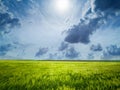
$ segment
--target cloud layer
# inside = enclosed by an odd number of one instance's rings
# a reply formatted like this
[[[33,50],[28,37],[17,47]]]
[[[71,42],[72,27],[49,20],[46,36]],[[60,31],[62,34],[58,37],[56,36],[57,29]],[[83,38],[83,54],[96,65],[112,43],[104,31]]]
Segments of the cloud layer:
[[[84,19],[80,19],[80,23],[79,24],[74,26],[70,29],[68,30],[67,35],[65,39],[66,42],[73,43],[81,43],[88,44],[90,41],[90,35],[91,35],[97,30],[101,27],[108,22],[110,21],[108,20],[116,17],[120,14],[119,12],[120,10],[120,1],[116,0],[107,0],[103,1],[99,0],[94,0],[91,5],[91,7],[83,18]],[[118,15],[115,14],[118,13]]]
[[[71,2],[71,6],[70,10],[66,13],[62,15],[57,12],[54,6],[54,0],[4,0],[0,0],[0,59],[43,59],[59,59],[63,60],[68,59],[75,60],[73,59],[79,60],[90,59],[110,59],[115,60],[113,59],[119,60],[120,58],[120,34],[119,36],[120,30],[120,1],[118,0],[72,0]]]

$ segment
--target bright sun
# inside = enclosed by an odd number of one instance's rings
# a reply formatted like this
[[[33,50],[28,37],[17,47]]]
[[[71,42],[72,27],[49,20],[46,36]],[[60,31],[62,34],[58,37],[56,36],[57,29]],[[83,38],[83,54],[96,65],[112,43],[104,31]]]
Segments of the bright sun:
[[[55,0],[55,7],[57,11],[57,12],[62,13],[63,13],[67,12],[70,8],[70,1],[68,0]]]

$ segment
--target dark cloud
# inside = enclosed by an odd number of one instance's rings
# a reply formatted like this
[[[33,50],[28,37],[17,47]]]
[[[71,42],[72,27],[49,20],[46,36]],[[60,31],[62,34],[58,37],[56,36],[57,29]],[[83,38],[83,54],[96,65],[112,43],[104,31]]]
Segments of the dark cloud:
[[[95,0],[95,2],[93,3],[95,7],[93,8],[94,12],[101,12],[103,14],[103,18],[107,20],[108,18],[108,22],[111,18],[114,18],[115,19],[120,17],[120,1],[118,0],[105,0],[103,1],[99,0]],[[116,13],[117,13],[117,14],[116,15]],[[119,22],[118,21],[118,23],[119,23]]]
[[[62,42],[59,48],[59,51],[62,51],[68,48],[69,45],[67,43],[63,42]]]
[[[105,59],[111,59],[115,57],[116,59],[116,57],[120,57],[120,47],[119,47],[116,45],[111,45],[105,48],[107,49],[105,51],[104,49],[103,56],[102,58]]]
[[[80,42],[81,43],[88,44],[90,41],[89,37],[90,39],[90,35],[92,35],[92,34],[96,29],[97,28],[98,28],[101,22],[99,22],[101,18],[99,17],[100,18],[89,19],[89,23],[87,18],[83,20],[81,18],[81,23],[80,21],[79,25],[76,25],[72,27],[72,28],[68,30],[67,34],[68,34],[66,38],[65,37],[65,41],[69,42],[70,43],[79,43]]]
[[[13,27],[20,25],[19,20],[18,18],[14,18],[12,13],[10,13],[7,7],[7,6],[4,5],[2,0],[1,2],[0,0],[0,9],[1,7],[0,12],[0,33],[1,31],[6,33],[10,32],[11,28],[15,28]],[[15,7],[15,9],[16,9],[16,8]]]
[[[4,45],[0,46],[0,56],[2,56],[6,55],[7,52],[12,49],[12,45],[10,44],[6,44],[8,45]]]
[[[6,33],[10,32],[11,29],[17,26],[20,26],[19,19],[15,18],[11,18],[10,14],[6,13],[0,13],[0,33],[1,31]]]
[[[38,52],[37,52],[35,56],[38,57],[39,57],[47,53],[48,52],[48,48],[40,48]]]
[[[50,53],[49,55],[49,59],[52,60],[58,59],[58,53]]]
[[[95,11],[99,10],[104,11],[109,9],[114,10],[120,10],[120,0],[95,0],[94,5],[95,5],[95,9],[94,7]]]
[[[93,51],[102,51],[103,50],[101,45],[99,44],[95,45],[91,45],[90,50]]]
[[[2,3],[7,7],[9,12],[10,12],[14,15],[17,16],[21,16],[19,17],[24,16],[28,15],[27,14],[28,8],[30,8],[30,2],[32,1],[28,0],[18,0],[20,1],[16,0],[1,0]]]
[[[9,11],[7,6],[3,3],[5,0],[0,0],[0,39],[2,43],[0,43],[0,56],[3,56],[3,58],[6,57],[7,52],[8,52],[16,48],[18,46],[14,44],[13,45],[13,40],[10,38],[13,36],[6,35],[9,33],[16,27],[20,26],[19,18],[16,18],[13,13],[12,13]],[[15,7],[14,9],[16,9]],[[17,40],[16,38],[15,40]]]
[[[89,53],[87,57],[88,57],[89,60],[93,60],[94,58],[94,54],[93,53]]]
[[[68,58],[73,59],[79,56],[79,52],[78,52],[72,47],[70,48],[66,51],[65,56]]]
[[[96,6],[88,10],[88,12],[87,12],[85,17],[84,15],[84,19],[81,19],[79,24],[74,26],[70,29],[68,30],[67,35],[65,39],[66,42],[73,43],[81,43],[88,44],[90,41],[90,35],[92,35],[94,31],[95,31],[99,28],[105,23],[103,22],[107,22],[109,19],[117,17],[116,16],[116,11],[117,13],[120,9],[120,1],[118,0],[96,0],[93,2],[93,6]]]
[[[117,17],[117,18],[111,21],[112,22],[114,22],[112,24],[113,28],[117,28],[120,27],[120,23],[119,20],[120,22],[120,17]]]
[[[95,2],[93,3],[95,7],[93,8],[94,12],[99,12],[103,13],[103,17],[104,19],[108,18],[109,20],[109,16],[111,19],[112,17],[115,18],[116,16],[119,17],[120,15],[120,12],[119,12],[120,10],[120,0],[105,0],[103,1],[99,0],[95,0]],[[119,13],[118,15],[115,14],[118,13]]]
[[[112,45],[108,47],[107,48],[107,53],[111,55],[120,56],[120,47],[119,47],[116,45]]]
[[[17,25],[19,25],[19,19],[15,18],[11,18],[10,14],[6,13],[0,13],[0,27],[1,29],[5,29],[7,26],[8,24],[10,28],[15,27]]]

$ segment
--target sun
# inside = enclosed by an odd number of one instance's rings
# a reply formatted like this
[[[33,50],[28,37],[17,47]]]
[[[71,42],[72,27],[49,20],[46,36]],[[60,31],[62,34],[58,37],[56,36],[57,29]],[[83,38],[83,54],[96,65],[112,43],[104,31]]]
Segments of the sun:
[[[55,9],[58,11],[56,12],[63,13],[67,12],[70,8],[70,1],[68,0],[55,0]]]

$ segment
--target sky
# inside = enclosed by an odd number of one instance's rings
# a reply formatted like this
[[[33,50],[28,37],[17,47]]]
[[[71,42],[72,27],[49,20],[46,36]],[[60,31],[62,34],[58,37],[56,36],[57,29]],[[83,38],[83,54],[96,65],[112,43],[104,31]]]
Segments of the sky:
[[[120,60],[120,0],[0,0],[0,59],[21,59],[48,60]]]

